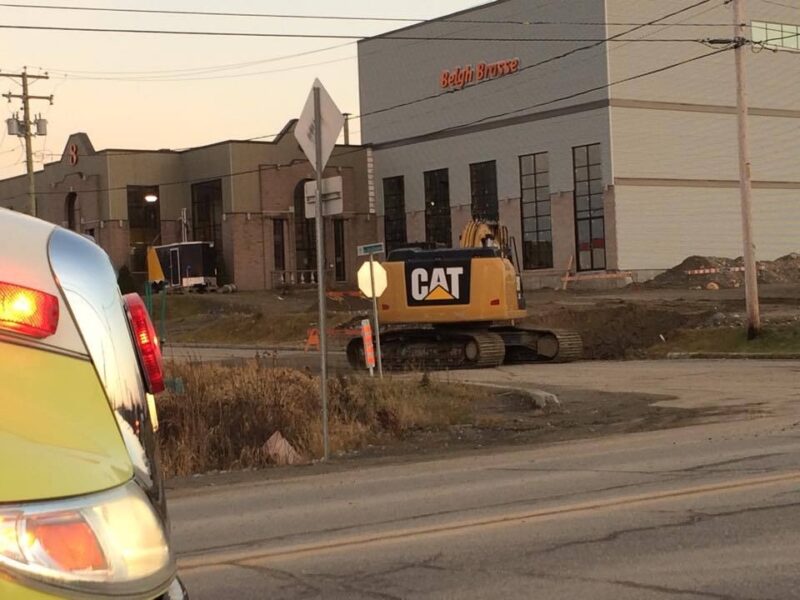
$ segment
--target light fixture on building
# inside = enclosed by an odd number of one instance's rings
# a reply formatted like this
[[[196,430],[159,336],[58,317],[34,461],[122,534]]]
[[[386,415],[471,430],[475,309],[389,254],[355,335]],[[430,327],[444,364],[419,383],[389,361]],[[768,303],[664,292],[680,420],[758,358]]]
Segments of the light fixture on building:
[[[147,203],[154,203],[158,201],[158,197],[156,194],[152,193],[147,193],[144,198]]]

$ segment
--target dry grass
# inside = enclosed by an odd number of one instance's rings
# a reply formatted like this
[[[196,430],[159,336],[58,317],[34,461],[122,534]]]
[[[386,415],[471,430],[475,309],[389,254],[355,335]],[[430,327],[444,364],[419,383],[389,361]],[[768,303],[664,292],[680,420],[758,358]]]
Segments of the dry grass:
[[[800,323],[789,325],[775,325],[764,328],[761,335],[753,340],[748,340],[744,327],[728,328],[715,328],[691,330],[679,330],[675,335],[668,337],[666,343],[655,344],[649,351],[649,355],[656,358],[661,358],[672,352],[714,352],[737,353],[765,353],[769,354],[792,353],[800,352]]]
[[[160,432],[159,436],[163,465],[167,476],[268,466],[270,462],[264,447],[267,439],[278,430],[300,453],[309,458],[316,458],[322,455],[321,410],[318,379],[298,370],[268,368],[254,364],[236,367],[202,364],[187,364],[172,366],[172,375],[183,379],[186,393],[179,395],[168,393],[159,399]],[[388,379],[382,381],[359,376],[341,376],[329,382],[331,452],[339,453],[358,449],[381,440],[401,438],[412,430],[444,428],[471,420],[473,402],[480,394],[472,388],[457,384],[434,383],[428,380]]]
[[[168,295],[166,302],[166,340],[177,343],[236,344],[278,343],[300,343],[306,339],[308,329],[318,324],[318,314],[314,298],[304,291],[278,300],[278,294],[266,293]],[[335,327],[351,320],[355,314],[339,303],[329,302],[329,327]],[[155,299],[156,314],[160,315],[161,297]]]

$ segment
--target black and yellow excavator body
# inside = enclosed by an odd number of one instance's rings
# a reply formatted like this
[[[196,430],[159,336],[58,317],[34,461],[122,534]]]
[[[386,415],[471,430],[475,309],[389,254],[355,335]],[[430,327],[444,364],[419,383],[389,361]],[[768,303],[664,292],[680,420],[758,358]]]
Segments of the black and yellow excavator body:
[[[499,366],[505,362],[561,362],[579,359],[582,353],[582,342],[578,333],[527,327],[517,322],[528,316],[519,273],[510,258],[510,241],[504,228],[473,220],[461,235],[461,249],[429,249],[409,248],[392,251],[382,265],[387,273],[388,287],[378,302],[381,327],[381,347],[384,367],[392,370],[474,368]],[[365,364],[361,337],[350,341],[347,348],[349,362],[355,367]]]

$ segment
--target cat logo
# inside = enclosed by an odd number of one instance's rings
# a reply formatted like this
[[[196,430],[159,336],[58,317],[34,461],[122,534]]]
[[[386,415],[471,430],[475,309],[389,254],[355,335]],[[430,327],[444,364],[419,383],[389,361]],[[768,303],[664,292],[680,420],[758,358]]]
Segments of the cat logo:
[[[407,266],[407,285],[409,305],[431,305],[464,304],[469,303],[469,263],[458,262],[460,264],[444,264],[440,262],[430,264]]]

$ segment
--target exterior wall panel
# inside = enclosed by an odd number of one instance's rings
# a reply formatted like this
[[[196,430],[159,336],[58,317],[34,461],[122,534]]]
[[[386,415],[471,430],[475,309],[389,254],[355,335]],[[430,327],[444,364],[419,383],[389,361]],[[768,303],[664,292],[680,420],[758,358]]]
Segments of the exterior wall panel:
[[[583,42],[539,42],[525,41],[531,38],[601,39],[605,37],[605,25],[572,25],[562,26],[523,24],[532,21],[556,21],[600,23],[604,22],[604,2],[595,0],[571,0],[567,2],[532,2],[528,0],[505,0],[452,16],[452,20],[435,20],[360,42],[359,47],[360,92],[362,117],[362,138],[365,143],[380,143],[457,126],[504,112],[515,111],[605,84],[608,79],[604,46],[576,53],[568,58],[532,66],[587,44]],[[443,92],[440,82],[442,72],[482,62],[488,63],[513,58],[520,59],[520,72],[432,98]],[[607,91],[603,90],[572,99],[528,110],[554,109],[607,98]],[[472,24],[458,23],[458,19],[508,22]],[[405,102],[416,102],[408,106],[371,114]],[[391,39],[395,37],[419,37],[425,40]],[[505,38],[517,38],[517,41],[501,41]]]
[[[615,178],[666,178],[716,180],[739,180],[736,115],[663,110],[622,108],[612,108],[612,119],[614,130]],[[753,180],[769,181],[800,181],[800,119],[759,116],[750,116],[750,142]]]
[[[734,258],[742,255],[741,220],[738,185],[725,188],[697,188],[618,186],[615,190],[620,269],[661,270],[671,268],[690,255],[720,256]],[[753,220],[757,259],[771,260],[798,250],[797,225],[800,221],[800,189],[789,190],[755,189],[753,197]]]
[[[736,106],[735,87],[734,53],[730,51],[611,88],[611,98],[617,98],[711,105]],[[749,101],[752,107],[765,107],[797,110],[800,91],[800,77],[787,77],[786,73],[796,73],[797,55],[790,52],[773,53],[769,52],[752,53],[746,54],[748,65]],[[708,53],[714,50],[698,43],[675,43],[671,42],[633,43],[616,42],[609,44],[610,81],[616,81]],[[714,38],[731,39],[733,32],[731,7],[721,2],[701,6],[666,20],[670,23],[680,22],[682,26],[669,27],[659,26],[638,31],[626,37],[649,37],[655,39],[689,39]],[[645,23],[673,12],[692,3],[672,3],[661,0],[607,0],[609,22]],[[764,2],[747,2],[748,19],[800,25],[800,14],[797,9]],[[611,26],[608,33],[617,35],[631,27]],[[717,24],[721,26],[687,27],[691,24]]]

